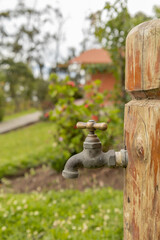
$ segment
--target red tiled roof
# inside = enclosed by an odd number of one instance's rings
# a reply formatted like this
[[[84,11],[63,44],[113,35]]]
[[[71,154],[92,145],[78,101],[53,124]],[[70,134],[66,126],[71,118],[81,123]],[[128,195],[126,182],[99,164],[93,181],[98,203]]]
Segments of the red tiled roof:
[[[112,62],[111,58],[109,54],[106,50],[102,49],[93,49],[86,51],[81,54],[79,54],[81,55],[70,60],[69,64],[77,63],[84,64],[105,64],[112,63]]]

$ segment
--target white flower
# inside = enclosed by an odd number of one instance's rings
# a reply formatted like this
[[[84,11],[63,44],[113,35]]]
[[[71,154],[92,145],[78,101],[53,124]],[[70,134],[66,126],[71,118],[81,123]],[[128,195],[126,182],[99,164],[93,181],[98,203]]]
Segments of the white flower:
[[[69,225],[73,225],[72,224],[70,220],[67,220],[67,224]]]
[[[60,220],[55,220],[53,223],[53,227],[55,227],[59,225],[60,224]]]
[[[17,205],[17,200],[16,200],[12,203],[15,205]]]
[[[76,226],[72,226],[72,230],[76,230]]]
[[[22,203],[25,204],[26,203],[26,199],[23,199]]]
[[[95,227],[97,228],[94,230],[99,231],[102,229],[100,227]]]
[[[22,209],[22,207],[21,206],[17,206],[17,209],[18,211]]]
[[[82,232],[85,232],[88,228],[87,224],[85,223],[83,223],[82,230]]]
[[[65,220],[62,220],[61,222],[61,226],[65,224]]]
[[[54,215],[56,217],[58,217],[58,213],[56,211]]]
[[[52,146],[55,147],[57,146],[57,143],[55,141]]]
[[[40,190],[41,192],[41,187],[39,185],[37,188],[38,193]]]
[[[35,236],[39,233],[36,231],[34,231],[33,234]]]
[[[6,226],[4,226],[0,229],[3,231],[5,231],[7,229]]]
[[[115,208],[114,211],[116,213],[121,213],[121,210],[117,208]]]
[[[99,184],[100,187],[104,187],[104,182],[100,181]]]
[[[5,219],[8,215],[8,212],[5,212],[3,216]]]
[[[108,215],[104,215],[104,220],[107,220],[105,221],[109,220],[110,217]]]
[[[38,216],[39,214],[38,210],[37,212],[36,210],[34,213],[34,216]]]

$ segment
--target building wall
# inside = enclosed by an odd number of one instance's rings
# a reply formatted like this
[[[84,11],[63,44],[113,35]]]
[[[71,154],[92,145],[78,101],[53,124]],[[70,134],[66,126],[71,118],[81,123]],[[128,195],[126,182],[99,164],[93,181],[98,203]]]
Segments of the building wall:
[[[112,73],[97,73],[90,76],[90,81],[92,81],[97,80],[97,79],[102,81],[101,88],[100,86],[100,91],[104,92],[102,91],[107,90],[113,90],[114,86],[116,82],[115,78]]]
[[[109,90],[109,91],[113,90],[114,88],[114,86],[116,82],[116,80],[112,73],[95,73],[97,74],[88,75],[86,80],[88,81],[86,82],[90,82],[96,80],[101,80],[102,84],[101,82],[100,91],[103,92],[105,90]],[[109,98],[111,95],[110,91],[109,93],[106,98],[105,104],[107,105],[111,105],[114,103],[110,101]],[[86,96],[87,98],[92,96]]]

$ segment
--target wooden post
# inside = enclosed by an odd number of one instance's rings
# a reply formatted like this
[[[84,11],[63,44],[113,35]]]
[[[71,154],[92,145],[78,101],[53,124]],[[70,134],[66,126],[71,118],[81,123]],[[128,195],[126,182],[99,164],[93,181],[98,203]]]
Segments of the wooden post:
[[[156,19],[141,24],[132,29],[128,35],[126,43],[126,81],[125,86],[127,91],[132,95],[133,99],[132,101],[125,105],[125,125],[124,129],[125,135],[125,142],[128,152],[129,162],[125,172],[124,203],[124,240],[160,240],[160,20]]]

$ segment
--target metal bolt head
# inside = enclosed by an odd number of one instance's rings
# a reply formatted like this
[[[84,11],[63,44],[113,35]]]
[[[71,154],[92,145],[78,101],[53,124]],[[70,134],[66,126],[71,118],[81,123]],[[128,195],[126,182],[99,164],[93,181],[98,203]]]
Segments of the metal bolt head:
[[[113,150],[109,150],[108,152],[109,156],[108,163],[108,167],[115,167],[116,166],[116,162],[115,151]]]

